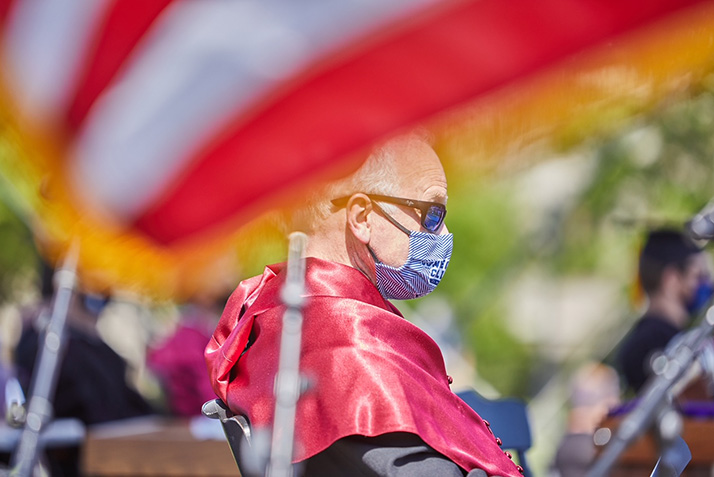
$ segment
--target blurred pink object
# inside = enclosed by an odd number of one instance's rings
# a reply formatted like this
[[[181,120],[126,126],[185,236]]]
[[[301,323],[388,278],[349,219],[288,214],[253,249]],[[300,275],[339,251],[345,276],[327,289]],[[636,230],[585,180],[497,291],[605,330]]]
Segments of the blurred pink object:
[[[167,403],[172,414],[179,416],[189,416],[200,415],[203,403],[216,397],[210,383],[203,355],[204,350],[211,336],[217,317],[210,311],[195,306],[185,307],[184,315],[175,332],[166,340],[150,350],[147,357],[147,365],[159,378],[167,395]]]

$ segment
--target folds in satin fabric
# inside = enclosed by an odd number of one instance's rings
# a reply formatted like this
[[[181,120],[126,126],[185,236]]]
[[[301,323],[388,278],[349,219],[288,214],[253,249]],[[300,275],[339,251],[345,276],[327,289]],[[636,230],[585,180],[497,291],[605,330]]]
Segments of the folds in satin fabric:
[[[495,439],[480,417],[450,390],[442,355],[436,343],[425,333],[404,319],[395,307],[382,298],[375,286],[359,271],[351,267],[309,257],[307,261],[306,292],[300,369],[313,385],[298,401],[296,421],[296,461],[304,460],[324,450],[337,440],[350,435],[375,436],[391,432],[411,432],[467,470],[481,468],[491,475],[519,476],[517,469],[496,444]],[[271,427],[274,409],[273,383],[277,368],[281,325],[284,307],[280,301],[280,289],[284,281],[284,265],[266,267],[264,274],[242,282],[231,297],[206,352],[207,364],[215,392],[234,410],[246,414],[254,427]]]

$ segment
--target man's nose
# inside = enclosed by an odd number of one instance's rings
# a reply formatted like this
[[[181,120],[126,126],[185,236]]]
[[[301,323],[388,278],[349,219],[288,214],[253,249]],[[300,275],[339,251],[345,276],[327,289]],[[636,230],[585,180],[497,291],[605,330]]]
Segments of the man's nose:
[[[449,233],[448,228],[445,223],[442,225],[441,232],[440,230],[439,235],[444,235]]]

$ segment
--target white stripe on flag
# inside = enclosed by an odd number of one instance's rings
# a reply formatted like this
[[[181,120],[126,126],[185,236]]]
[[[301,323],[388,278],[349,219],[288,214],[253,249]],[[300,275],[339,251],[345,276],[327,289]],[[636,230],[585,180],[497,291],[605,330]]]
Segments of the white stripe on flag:
[[[283,80],[306,67],[318,56],[340,48],[358,36],[436,0],[341,0],[337,1],[311,0],[257,0],[236,2],[221,0],[202,0],[198,2],[179,2],[171,5],[158,19],[130,59],[122,77],[94,106],[78,143],[76,168],[73,172],[75,182],[103,206],[126,220],[141,214],[182,171],[191,157],[227,120],[239,114]]]
[[[69,95],[73,93],[80,67],[89,46],[88,42],[108,4],[108,0],[22,0],[15,3],[9,15],[4,48],[6,76],[14,98],[33,121],[43,117],[61,114],[67,106]]]

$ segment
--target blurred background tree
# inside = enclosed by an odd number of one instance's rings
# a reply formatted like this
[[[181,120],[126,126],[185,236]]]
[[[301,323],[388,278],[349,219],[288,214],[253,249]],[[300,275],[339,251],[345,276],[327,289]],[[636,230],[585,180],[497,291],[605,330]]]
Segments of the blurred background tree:
[[[577,144],[543,147],[541,160],[520,170],[497,171],[474,180],[451,181],[448,225],[455,235],[455,252],[447,276],[439,290],[454,307],[468,347],[474,350],[479,374],[504,394],[530,399],[542,389],[551,374],[540,369],[563,365],[574,356],[604,359],[615,344],[612,338],[622,336],[636,316],[635,270],[638,242],[647,227],[671,225],[680,227],[712,198],[714,179],[714,92],[706,85],[662,103],[646,114],[629,117],[615,131],[606,123],[600,132],[592,130]],[[576,314],[560,318],[579,324],[582,342],[553,339],[570,326],[558,322],[566,299],[581,300],[581,306],[614,316],[593,316],[594,324],[583,320]],[[550,320],[542,321],[538,309],[530,310],[517,302],[528,302],[533,293],[550,302]],[[584,289],[581,296],[561,296],[555,300],[546,284],[560,288],[562,294],[577,294],[581,288],[572,286],[585,280],[593,280],[593,290]],[[518,336],[525,321],[531,337]],[[608,296],[605,300],[591,300],[602,293]],[[601,326],[596,334],[587,324]]]
[[[16,212],[7,205],[9,201],[0,201],[0,305],[17,299],[31,288],[31,284],[37,277],[39,261],[34,245],[32,234],[25,224],[21,221]]]
[[[639,115],[629,114],[625,108],[618,117],[607,110],[563,134],[529,149],[530,160],[490,167],[480,176],[450,175],[449,229],[455,234],[455,250],[446,278],[435,294],[422,300],[438,299],[450,304],[462,336],[464,352],[472,354],[476,374],[502,396],[518,396],[528,401],[534,436],[533,462],[539,476],[546,469],[564,425],[570,381],[575,370],[589,360],[610,362],[610,355],[638,317],[644,304],[636,282],[636,263],[641,240],[647,228],[663,226],[681,227],[712,198],[714,179],[714,83],[709,79],[697,87],[670,97]],[[413,304],[402,305],[407,316]]]

